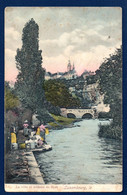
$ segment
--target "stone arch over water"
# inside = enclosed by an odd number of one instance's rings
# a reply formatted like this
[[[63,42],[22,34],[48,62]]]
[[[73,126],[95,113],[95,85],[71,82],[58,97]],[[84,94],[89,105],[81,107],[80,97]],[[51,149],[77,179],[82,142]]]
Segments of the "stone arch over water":
[[[88,113],[85,113],[82,117],[82,119],[92,119],[93,118],[92,114]]]
[[[76,116],[72,113],[68,113],[67,116],[67,118],[76,118]]]

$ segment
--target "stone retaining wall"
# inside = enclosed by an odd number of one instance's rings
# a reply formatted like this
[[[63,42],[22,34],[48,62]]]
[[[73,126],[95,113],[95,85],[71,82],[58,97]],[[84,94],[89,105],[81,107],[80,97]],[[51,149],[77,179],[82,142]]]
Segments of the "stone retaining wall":
[[[26,152],[26,157],[28,161],[29,172],[31,177],[34,179],[36,184],[45,184],[43,178],[42,174],[41,173],[36,160],[32,151],[28,152]]]

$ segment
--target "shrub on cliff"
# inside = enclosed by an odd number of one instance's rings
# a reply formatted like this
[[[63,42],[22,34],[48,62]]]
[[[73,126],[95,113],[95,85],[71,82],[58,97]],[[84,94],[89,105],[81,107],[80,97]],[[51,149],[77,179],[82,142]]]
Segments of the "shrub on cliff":
[[[111,113],[109,112],[101,112],[98,114],[98,118],[111,118]]]

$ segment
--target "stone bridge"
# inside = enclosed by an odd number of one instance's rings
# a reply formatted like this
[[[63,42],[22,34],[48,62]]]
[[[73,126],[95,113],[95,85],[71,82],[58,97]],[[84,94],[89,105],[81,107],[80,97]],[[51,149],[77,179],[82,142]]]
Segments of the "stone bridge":
[[[97,109],[92,108],[94,109],[71,109],[61,108],[61,115],[65,117],[72,118],[95,118],[93,119],[98,118],[98,114],[96,110]]]

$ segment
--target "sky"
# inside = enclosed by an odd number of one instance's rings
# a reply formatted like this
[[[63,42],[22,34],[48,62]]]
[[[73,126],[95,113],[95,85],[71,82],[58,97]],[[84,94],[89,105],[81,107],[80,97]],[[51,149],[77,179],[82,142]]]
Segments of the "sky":
[[[67,71],[68,60],[70,60],[72,64],[74,63],[77,74],[80,75],[86,70],[91,71],[97,70],[105,58],[109,57],[109,55],[115,52],[116,48],[120,47],[122,43],[122,9],[119,7],[7,7],[5,10],[5,80],[10,81],[15,81],[18,73],[15,60],[16,52],[17,48],[21,49],[22,45],[22,31],[26,23],[27,23],[32,17],[39,26],[39,47],[42,51],[42,55],[43,59],[42,67],[48,71],[53,73],[58,72],[63,72]]]

